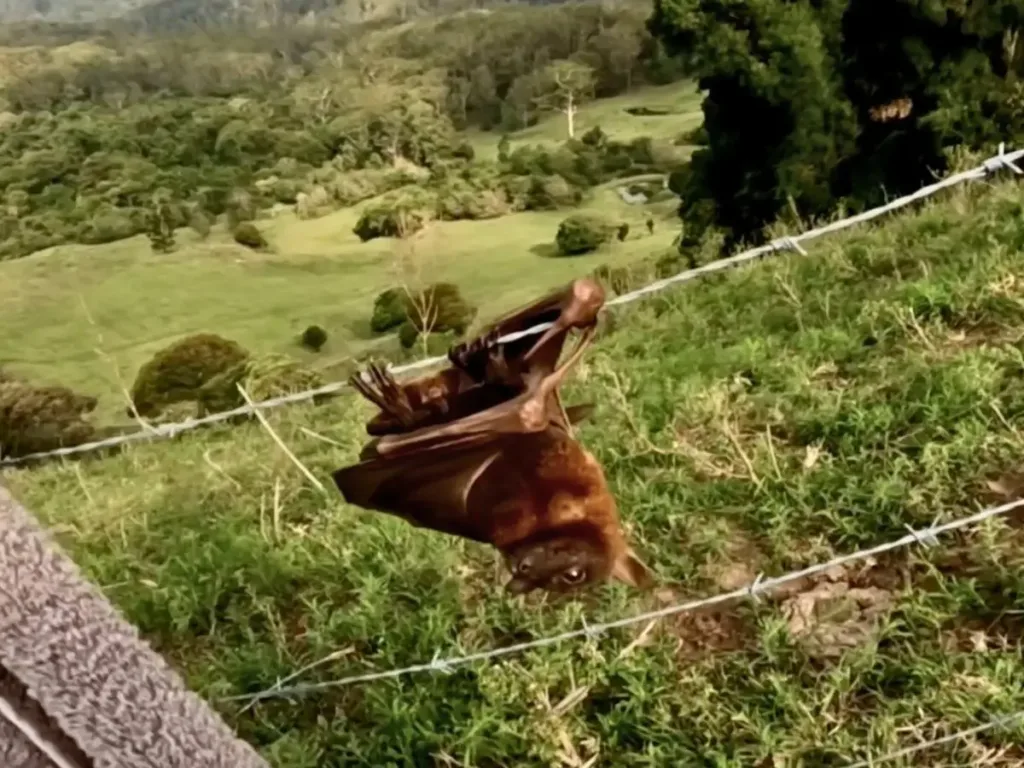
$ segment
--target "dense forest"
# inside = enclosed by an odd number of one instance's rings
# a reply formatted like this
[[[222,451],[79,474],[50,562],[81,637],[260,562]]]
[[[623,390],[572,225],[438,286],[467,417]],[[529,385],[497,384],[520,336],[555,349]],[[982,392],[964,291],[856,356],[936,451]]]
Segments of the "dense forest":
[[[453,161],[473,188],[492,171],[473,165],[458,131],[473,127],[501,132],[529,125],[556,106],[567,87],[583,97],[609,97],[645,82],[668,82],[681,76],[680,66],[645,29],[649,9],[639,4],[586,4],[534,7],[511,6],[431,18],[407,25],[285,24],[256,29],[212,28],[160,37],[108,30],[92,39],[28,50],[11,68],[3,89],[6,110],[1,113],[0,180],[5,206],[0,223],[0,258],[16,257],[62,242],[103,243],[152,229],[155,215],[180,226],[225,214],[243,222],[274,203],[295,204],[302,194],[312,209],[356,202],[407,184],[420,171],[453,177]],[[554,176],[551,158],[533,159],[520,175]],[[573,157],[576,178],[596,176]]]

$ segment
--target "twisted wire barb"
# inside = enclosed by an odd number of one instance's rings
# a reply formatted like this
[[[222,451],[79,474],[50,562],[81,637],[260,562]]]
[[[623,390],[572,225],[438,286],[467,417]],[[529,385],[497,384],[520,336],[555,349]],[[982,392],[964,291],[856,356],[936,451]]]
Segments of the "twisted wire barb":
[[[949,522],[915,530],[898,539],[845,555],[777,577],[767,579],[760,577],[749,585],[708,598],[682,603],[600,624],[585,624],[582,628],[555,635],[466,655],[443,658],[438,651],[429,662],[383,671],[361,674],[328,681],[273,687],[259,692],[221,697],[219,701],[256,701],[279,697],[302,695],[342,686],[396,678],[420,672],[452,672],[455,667],[485,661],[584,637],[595,639],[611,630],[689,612],[743,598],[757,599],[759,594],[798,580],[825,572],[837,566],[865,559],[913,544],[935,539],[938,535],[973,525],[1004,514],[1024,505],[1024,498]]]
[[[1024,710],[1011,714],[995,718],[985,723],[944,736],[924,742],[873,758],[850,764],[846,768],[872,768],[876,765],[913,754],[932,747],[961,740],[980,733],[998,728],[1007,727],[1024,722]]]
[[[998,153],[979,166],[945,178],[886,204],[796,235],[783,237],[762,246],[673,275],[612,299],[606,303],[605,308],[631,303],[672,286],[744,264],[758,258],[790,251],[806,256],[802,243],[869,221],[905,207],[965,181],[983,179],[1005,168],[1020,176],[1022,172],[1015,162],[1024,157],[1024,149],[1006,153],[1004,143],[1000,143]],[[123,435],[18,457],[0,458],[0,467],[12,466],[36,459],[65,456],[119,446],[143,440],[172,437],[195,428],[228,420],[232,418],[283,405],[301,402],[340,391],[348,386],[346,381],[338,381],[314,389],[273,398],[198,418],[190,418],[178,423],[166,424]],[[394,375],[433,366],[448,360],[442,355],[388,368]],[[501,337],[499,341],[506,342],[541,333],[552,324],[547,323]]]

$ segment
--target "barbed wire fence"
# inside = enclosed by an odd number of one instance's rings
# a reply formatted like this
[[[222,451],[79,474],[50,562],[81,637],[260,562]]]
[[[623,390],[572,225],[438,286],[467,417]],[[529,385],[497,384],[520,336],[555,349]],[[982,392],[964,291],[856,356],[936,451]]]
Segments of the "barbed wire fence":
[[[263,700],[307,695],[333,688],[392,679],[425,672],[452,674],[456,668],[490,661],[583,638],[596,639],[614,630],[746,599],[760,601],[760,596],[776,588],[824,573],[832,569],[916,544],[927,547],[937,545],[939,535],[977,525],[1024,507],[1024,499],[986,509],[969,516],[919,529],[909,529],[906,536],[768,579],[759,576],[747,586],[707,598],[680,603],[607,622],[592,625],[533,640],[474,653],[444,657],[438,650],[430,661],[399,668],[364,673],[331,680],[286,685],[334,656],[315,661],[263,691],[220,697],[217,702],[248,702],[242,711]],[[789,252],[808,255],[801,244],[864,223],[906,207],[966,181],[985,179],[1005,168],[1020,176],[1024,173],[1016,164],[1024,155],[1024,149],[1007,153],[1001,143],[997,154],[976,167],[947,177],[879,207],[792,236],[782,237],[756,248],[659,280],[606,302],[606,307],[629,304],[674,286],[775,254]],[[69,447],[17,457],[0,458],[0,468],[46,458],[54,458],[112,448],[144,440],[172,438],[184,432],[275,407],[302,402],[341,391],[348,386],[347,382],[334,382],[318,388],[252,403],[227,411]],[[949,744],[989,731],[1024,724],[1024,711],[994,717],[987,722],[869,759],[850,763],[847,768],[868,768],[938,746]],[[388,368],[396,375],[426,368],[445,362],[447,356],[438,356]],[[544,324],[502,337],[502,342],[542,333],[551,324]]]
[[[364,683],[371,683],[421,673],[451,674],[459,667],[480,663],[584,638],[595,639],[614,630],[746,599],[759,602],[761,595],[782,586],[828,572],[832,569],[916,544],[926,547],[938,545],[940,535],[973,526],[1024,507],[1024,499],[983,510],[973,515],[922,529],[908,529],[908,534],[900,538],[775,577],[766,579],[760,576],[746,586],[710,597],[678,604],[599,624],[585,624],[581,628],[515,644],[464,655],[442,656],[439,649],[428,662],[312,683],[283,684],[334,658],[335,653],[316,661],[259,692],[220,697],[221,702],[246,702],[243,712],[262,700],[302,696],[330,689]],[[847,768],[870,768],[935,747],[954,743],[985,732],[1024,724],[1024,710],[993,718],[981,724],[861,761],[850,763]]]
[[[355,675],[328,681],[283,686],[281,681],[260,692],[221,697],[220,701],[257,701],[273,698],[303,695],[332,688],[396,678],[424,672],[451,673],[456,667],[474,664],[586,637],[595,638],[612,630],[661,619],[747,598],[758,601],[761,594],[800,580],[824,573],[834,568],[867,559],[917,543],[926,547],[936,546],[940,535],[979,524],[990,519],[1002,516],[1024,506],[1024,498],[982,510],[972,515],[921,529],[908,528],[908,533],[900,538],[844,555],[776,577],[766,579],[760,576],[746,586],[707,598],[672,605],[608,622],[590,625],[550,636],[470,654],[442,657],[439,650],[430,661],[399,668]]]
[[[873,220],[911,205],[964,182],[984,179],[1004,169],[1019,175],[1024,174],[1017,163],[1024,155],[1024,150],[1006,152],[1004,143],[1000,143],[997,154],[976,167],[947,177],[880,206],[792,236],[781,237],[767,244],[658,280],[640,288],[613,298],[606,303],[605,308],[629,304],[673,286],[736,267],[767,256],[785,252],[807,253],[801,244]],[[156,425],[130,433],[18,457],[0,458],[0,469],[42,459],[62,457],[117,447],[145,440],[167,439],[197,428],[252,414],[258,411],[306,401],[336,393],[348,387],[347,381],[338,381],[316,388],[243,405],[233,409],[175,423]],[[446,361],[447,357],[442,355],[388,368],[394,375],[431,367]],[[544,332],[551,324],[543,324],[501,337],[500,341],[506,342]]]

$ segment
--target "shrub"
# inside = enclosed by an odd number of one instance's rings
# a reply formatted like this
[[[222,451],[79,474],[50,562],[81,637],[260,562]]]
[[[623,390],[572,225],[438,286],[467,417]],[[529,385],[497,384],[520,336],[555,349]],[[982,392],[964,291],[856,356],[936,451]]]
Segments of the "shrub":
[[[258,207],[256,202],[248,191],[240,189],[236,189],[227,194],[223,204],[228,225],[234,230],[240,223],[254,220],[258,212]],[[209,210],[216,210],[214,207]]]
[[[576,205],[582,200],[582,193],[562,176],[557,174],[546,176],[536,175],[529,177],[529,184],[526,192],[524,204],[525,210],[553,210],[563,207],[571,207]]]
[[[295,204],[301,191],[301,185],[296,179],[276,179],[270,187],[270,192],[272,197],[276,202],[284,204]]]
[[[301,339],[301,344],[308,349],[318,352],[324,345],[328,338],[327,332],[320,326],[315,324],[307,327],[302,334]]]
[[[96,398],[77,394],[62,386],[36,386],[11,378],[0,377],[0,457],[18,457],[82,443],[94,438],[95,428],[85,418],[97,405]]]
[[[189,227],[202,239],[206,239],[210,234],[212,227],[212,222],[209,216],[203,211],[201,207],[196,206],[191,210],[189,218]]]
[[[296,199],[296,216],[301,219],[311,219],[323,216],[332,211],[331,196],[323,186],[316,185],[307,193],[299,193]]]
[[[153,202],[150,208],[146,213],[146,231],[151,243],[152,250],[157,253],[168,253],[175,248],[175,235],[176,211],[173,203],[166,196],[158,196]]]
[[[238,243],[249,248],[258,250],[267,247],[267,242],[257,227],[251,221],[243,221],[235,225],[232,232],[234,240]]]
[[[415,344],[419,334],[417,327],[411,320],[407,320],[399,327],[398,336],[401,346],[406,349],[410,348]]]
[[[452,153],[453,157],[469,161],[473,160],[475,156],[475,151],[473,147],[468,141],[461,142],[453,148]]]
[[[418,332],[428,331],[434,333],[453,331],[457,334],[463,334],[476,315],[477,310],[466,302],[456,285],[449,283],[436,283],[415,294],[411,297],[405,297],[408,320]]]
[[[245,361],[249,356],[248,352],[235,342],[214,334],[200,333],[180,340],[161,350],[139,370],[133,385],[131,396],[136,409],[143,416],[155,415],[164,407],[173,403],[197,399],[199,390],[213,377]]]
[[[390,193],[376,203],[366,207],[353,229],[354,233],[364,242],[381,237],[405,237],[421,229],[431,217],[435,206],[431,195],[420,189],[412,188]]]
[[[478,220],[494,218],[507,214],[511,209],[504,193],[457,178],[446,182],[438,194],[437,209],[437,216],[444,220]]]
[[[373,312],[370,322],[371,330],[378,333],[390,330],[400,325],[407,320],[407,307],[405,290],[399,288],[389,288],[378,295],[374,302]]]
[[[78,239],[84,244],[104,244],[124,239],[133,236],[139,232],[140,228],[139,224],[125,211],[108,207],[95,213],[91,219],[80,227],[78,233]]]
[[[380,171],[363,170],[344,174],[336,177],[327,182],[326,185],[332,197],[340,204],[344,206],[352,205],[375,196],[383,191],[384,177]]]
[[[175,242],[173,234],[164,230],[157,229],[147,232],[153,252],[164,254],[173,251],[175,247]]]
[[[567,256],[584,254],[595,250],[610,240],[616,230],[616,226],[595,215],[589,214],[575,214],[563,220],[559,226],[556,237],[556,244],[560,253]]]
[[[583,144],[592,147],[602,147],[608,142],[608,135],[598,126],[594,126],[583,134],[579,139]]]

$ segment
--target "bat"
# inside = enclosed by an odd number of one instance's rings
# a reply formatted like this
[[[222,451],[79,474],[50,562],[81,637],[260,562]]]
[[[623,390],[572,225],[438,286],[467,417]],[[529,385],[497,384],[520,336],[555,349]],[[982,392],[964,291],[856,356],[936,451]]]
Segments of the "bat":
[[[348,503],[401,517],[414,525],[492,545],[501,552],[513,577],[506,587],[515,594],[539,589],[564,593],[613,578],[641,588],[651,585],[651,573],[628,544],[602,466],[575,438],[572,427],[592,413],[591,403],[564,408],[557,390],[593,341],[605,291],[594,280],[580,279],[504,317],[471,341],[451,347],[448,369],[399,385],[387,370],[375,365],[350,380],[355,388],[381,410],[366,426],[371,439],[360,455],[361,462],[334,472],[334,481]],[[500,342],[501,337],[542,324],[551,324],[541,335]],[[564,363],[558,363],[569,333],[576,328],[582,333]]]

